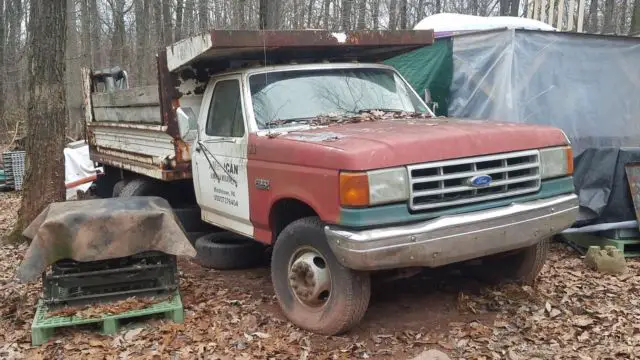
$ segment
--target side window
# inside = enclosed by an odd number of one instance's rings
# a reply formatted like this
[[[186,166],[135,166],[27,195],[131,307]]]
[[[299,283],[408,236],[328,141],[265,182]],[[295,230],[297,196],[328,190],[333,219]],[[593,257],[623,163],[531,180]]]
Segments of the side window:
[[[240,85],[238,80],[224,80],[216,83],[208,113],[207,122],[205,131],[207,135],[212,136],[237,137],[241,137],[245,134],[240,91]]]

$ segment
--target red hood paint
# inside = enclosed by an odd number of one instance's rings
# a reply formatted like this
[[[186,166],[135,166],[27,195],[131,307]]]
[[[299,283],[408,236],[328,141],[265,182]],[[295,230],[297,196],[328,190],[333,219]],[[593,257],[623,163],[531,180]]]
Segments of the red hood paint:
[[[293,132],[274,137],[260,136],[252,136],[250,144],[254,145],[255,152],[248,157],[252,159],[280,163],[308,166],[318,168],[348,170],[366,170],[418,163],[562,145],[568,143],[560,129],[545,126],[487,121],[448,119],[427,119],[385,120],[346,124]]]

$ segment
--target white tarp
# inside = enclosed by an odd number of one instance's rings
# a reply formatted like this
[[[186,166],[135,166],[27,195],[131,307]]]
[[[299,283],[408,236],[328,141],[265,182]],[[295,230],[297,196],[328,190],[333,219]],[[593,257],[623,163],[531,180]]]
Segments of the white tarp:
[[[64,149],[65,165],[66,200],[76,199],[78,190],[85,192],[89,189],[95,178],[97,171],[89,156],[89,147],[83,140],[68,144]]]
[[[438,13],[425,18],[414,26],[414,30],[422,30],[433,29],[435,33],[449,32],[477,31],[502,28],[538,30],[555,31],[554,27],[538,20],[518,17],[504,16],[491,16],[487,17],[461,14],[443,13]]]
[[[562,128],[572,141],[576,155],[589,148],[640,146],[640,40],[631,38],[510,29],[456,36],[453,42],[453,62],[454,67],[449,108],[449,116],[502,120],[525,123],[546,124]]]

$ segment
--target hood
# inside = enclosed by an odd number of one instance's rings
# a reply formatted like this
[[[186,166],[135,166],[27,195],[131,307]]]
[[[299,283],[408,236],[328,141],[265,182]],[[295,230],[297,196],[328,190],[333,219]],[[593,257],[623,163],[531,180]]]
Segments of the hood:
[[[262,136],[253,136],[250,140],[260,151],[249,157],[261,160],[304,165],[314,167],[348,170],[366,170],[418,163],[547,147],[567,144],[567,140],[560,129],[546,126],[444,118],[432,119],[383,120],[344,124],[291,132],[274,137]]]

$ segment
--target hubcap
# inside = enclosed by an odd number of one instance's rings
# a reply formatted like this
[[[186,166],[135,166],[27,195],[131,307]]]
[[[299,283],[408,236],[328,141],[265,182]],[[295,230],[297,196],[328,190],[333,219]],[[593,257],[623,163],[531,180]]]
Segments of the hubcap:
[[[299,301],[308,306],[317,307],[324,305],[330,296],[331,288],[331,280],[330,273],[325,260],[315,249],[310,249],[306,248],[300,250],[293,256],[289,266],[288,274],[289,284]]]

